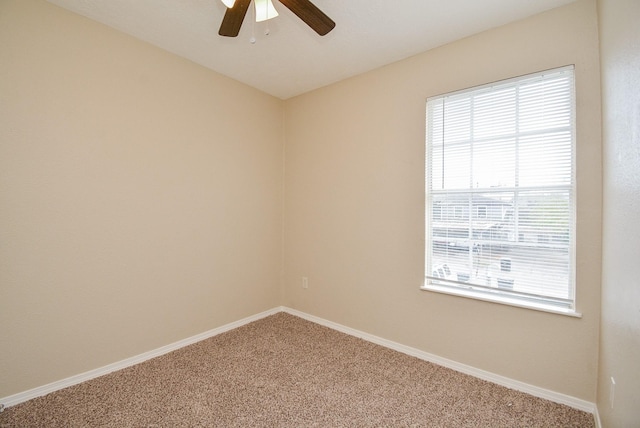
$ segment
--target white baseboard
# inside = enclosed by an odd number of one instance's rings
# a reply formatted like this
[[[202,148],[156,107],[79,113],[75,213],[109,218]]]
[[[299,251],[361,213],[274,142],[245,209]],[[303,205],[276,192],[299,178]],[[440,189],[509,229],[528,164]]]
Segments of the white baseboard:
[[[249,323],[280,312],[285,312],[324,326],[415,357],[516,390],[594,414],[597,426],[600,427],[597,409],[594,403],[531,385],[460,363],[360,331],[287,307],[277,307],[272,309],[208,331],[112,364],[13,395],[0,399],[0,406],[9,407],[107,374],[148,360],[228,331]]]
[[[209,338],[282,311],[282,308],[278,307],[240,320],[173,343],[103,367],[92,370],[57,381],[32,389],[0,399],[0,408],[7,408],[40,396],[44,395],[105,375],[112,372],[132,366],[181,348]]]
[[[596,404],[594,411],[595,428],[602,428],[603,426],[600,417],[597,405]]]
[[[307,320],[368,341],[448,368],[516,390],[590,413],[595,414],[597,409],[594,403],[525,383],[486,371],[435,355],[357,330],[302,312],[283,306],[283,311]]]

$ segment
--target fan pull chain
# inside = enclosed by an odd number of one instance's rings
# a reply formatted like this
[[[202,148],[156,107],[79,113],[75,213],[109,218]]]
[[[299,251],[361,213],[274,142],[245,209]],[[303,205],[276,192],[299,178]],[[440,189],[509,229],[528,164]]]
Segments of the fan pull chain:
[[[267,8],[267,19],[265,23],[265,30],[264,34],[267,36],[270,34],[269,21],[271,17],[269,15],[269,8]]]
[[[256,13],[256,9],[255,2],[254,3],[253,11],[252,28],[252,35],[250,39],[250,43],[253,44],[257,43],[256,42],[255,31]]]

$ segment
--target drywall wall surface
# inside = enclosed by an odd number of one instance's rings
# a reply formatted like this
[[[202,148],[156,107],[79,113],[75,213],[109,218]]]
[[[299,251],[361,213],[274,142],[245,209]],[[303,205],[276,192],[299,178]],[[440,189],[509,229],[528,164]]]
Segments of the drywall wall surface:
[[[17,393],[128,358],[277,306],[280,300],[282,239],[282,102],[124,34],[39,0],[4,0],[0,2],[0,320],[0,398]]]
[[[601,262],[601,137],[597,17],[595,0],[583,0],[510,25],[506,25],[286,101],[285,105],[285,304],[289,307],[480,369],[594,403],[596,394]],[[577,307],[583,318],[574,318],[419,290],[424,281],[425,101],[429,96],[575,63],[577,102]],[[308,288],[302,288],[302,277],[308,278]]]
[[[638,220],[640,216],[640,91],[640,3],[634,0],[599,0],[599,11],[602,75],[604,168],[603,207],[603,264],[600,362],[597,405],[602,424],[606,427],[631,427],[640,424],[640,409],[637,404],[640,391],[640,227]]]

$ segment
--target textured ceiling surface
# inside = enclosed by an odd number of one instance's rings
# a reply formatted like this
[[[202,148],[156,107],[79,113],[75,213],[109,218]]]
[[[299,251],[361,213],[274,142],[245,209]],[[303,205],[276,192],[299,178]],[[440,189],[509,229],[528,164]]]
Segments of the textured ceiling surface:
[[[274,4],[281,16],[262,23],[253,23],[253,11],[248,12],[238,38],[219,37],[218,30],[226,9],[220,0],[47,0],[52,3],[102,23],[277,97],[286,99],[399,60],[464,37],[570,3],[576,0],[313,0],[314,4],[336,22],[336,28],[324,37],[319,36],[276,0]],[[249,43],[253,35],[257,42]]]

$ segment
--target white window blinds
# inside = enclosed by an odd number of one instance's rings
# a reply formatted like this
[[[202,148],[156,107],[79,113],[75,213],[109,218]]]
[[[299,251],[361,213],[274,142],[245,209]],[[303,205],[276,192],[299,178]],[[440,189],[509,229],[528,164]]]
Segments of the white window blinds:
[[[427,99],[426,218],[426,288],[468,296],[532,306],[549,307],[567,311],[574,310],[574,120],[574,71],[570,66]]]

